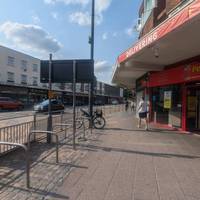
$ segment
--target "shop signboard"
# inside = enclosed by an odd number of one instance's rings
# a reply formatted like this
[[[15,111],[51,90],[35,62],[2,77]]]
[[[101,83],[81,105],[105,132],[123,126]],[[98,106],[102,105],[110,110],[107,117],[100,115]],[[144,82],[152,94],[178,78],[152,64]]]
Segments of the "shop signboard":
[[[172,91],[165,91],[164,94],[164,108],[166,109],[170,109],[172,105]]]

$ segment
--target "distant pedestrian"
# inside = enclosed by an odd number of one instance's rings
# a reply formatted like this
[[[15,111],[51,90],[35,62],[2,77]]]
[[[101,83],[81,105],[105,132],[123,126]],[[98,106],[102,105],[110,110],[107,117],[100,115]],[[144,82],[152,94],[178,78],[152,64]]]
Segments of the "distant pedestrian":
[[[141,126],[141,123],[143,119],[145,123],[145,130],[148,130],[148,105],[144,98],[145,97],[141,97],[138,107],[137,111],[139,116],[138,124],[138,128],[142,127]]]
[[[130,105],[131,107],[131,111],[134,111],[135,107],[135,105],[133,101],[132,100]]]

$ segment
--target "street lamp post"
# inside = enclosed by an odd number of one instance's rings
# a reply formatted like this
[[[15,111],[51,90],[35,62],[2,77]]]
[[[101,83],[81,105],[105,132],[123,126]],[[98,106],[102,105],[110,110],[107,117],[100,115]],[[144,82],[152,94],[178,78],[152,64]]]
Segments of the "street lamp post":
[[[49,57],[49,84],[48,97],[49,101],[48,108],[48,116],[47,127],[47,131],[52,131],[52,112],[51,105],[52,85],[52,79],[51,81],[52,73],[52,54],[50,54]],[[51,143],[51,134],[47,133],[47,143]]]
[[[93,62],[93,75],[94,73],[94,35],[95,19],[95,0],[92,0],[92,7],[91,24],[91,36],[89,41],[91,46],[90,57],[90,58]],[[90,119],[91,117],[90,122],[90,129],[92,126],[92,122],[93,106],[94,86],[94,81],[93,78],[90,84],[89,97],[89,105]]]

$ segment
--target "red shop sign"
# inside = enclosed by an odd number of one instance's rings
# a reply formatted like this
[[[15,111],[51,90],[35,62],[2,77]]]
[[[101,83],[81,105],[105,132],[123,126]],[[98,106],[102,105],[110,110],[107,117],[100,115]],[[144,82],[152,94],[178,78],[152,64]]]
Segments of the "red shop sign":
[[[200,81],[200,64],[199,62],[195,62],[188,65],[181,66],[174,68],[151,74],[149,78],[149,87],[164,86],[166,85],[177,84],[185,82],[196,81]]]

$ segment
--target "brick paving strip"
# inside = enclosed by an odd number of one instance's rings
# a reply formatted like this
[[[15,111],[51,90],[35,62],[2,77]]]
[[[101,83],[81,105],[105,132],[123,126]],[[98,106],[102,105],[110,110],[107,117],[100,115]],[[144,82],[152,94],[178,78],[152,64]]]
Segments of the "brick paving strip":
[[[80,141],[76,151],[72,150],[71,144],[63,144],[59,149],[60,164],[55,164],[55,146],[42,143],[43,142],[32,145],[31,187],[30,191],[25,188],[24,162],[18,160],[20,159],[24,160],[23,153],[19,151],[11,154],[5,158],[0,158],[0,200],[12,200],[17,198],[20,200],[28,199],[33,200],[37,199],[54,200],[61,200],[65,199],[76,200],[200,200],[200,137],[196,135],[185,135],[174,132],[159,130],[152,130],[148,132],[136,128],[136,121],[132,114],[128,113],[120,113],[108,118],[108,124],[105,130],[91,134],[87,133],[88,142]]]
[[[71,169],[76,168],[87,168],[84,166],[78,166],[77,161],[84,157],[87,153],[86,149],[82,149],[78,147],[75,152],[72,148],[71,140],[70,142],[68,138],[67,142],[63,140],[59,146],[59,164],[55,163],[56,159],[55,148],[54,144],[49,145],[42,141],[38,143],[32,144],[31,149],[31,154],[30,156],[31,160],[30,179],[31,189],[28,190],[26,187],[26,174],[24,173],[25,169],[25,156],[23,151],[19,150],[13,152],[0,158],[0,200],[7,200],[17,199],[21,200],[30,199],[44,199],[45,196],[49,195],[54,198],[57,194],[52,192],[53,188],[59,183],[62,182],[64,177],[69,173]],[[86,145],[92,141],[97,139],[98,134],[90,134],[90,131],[87,131],[86,136],[88,139],[87,141],[77,140],[77,143]],[[62,196],[58,196],[65,199],[68,197]]]

